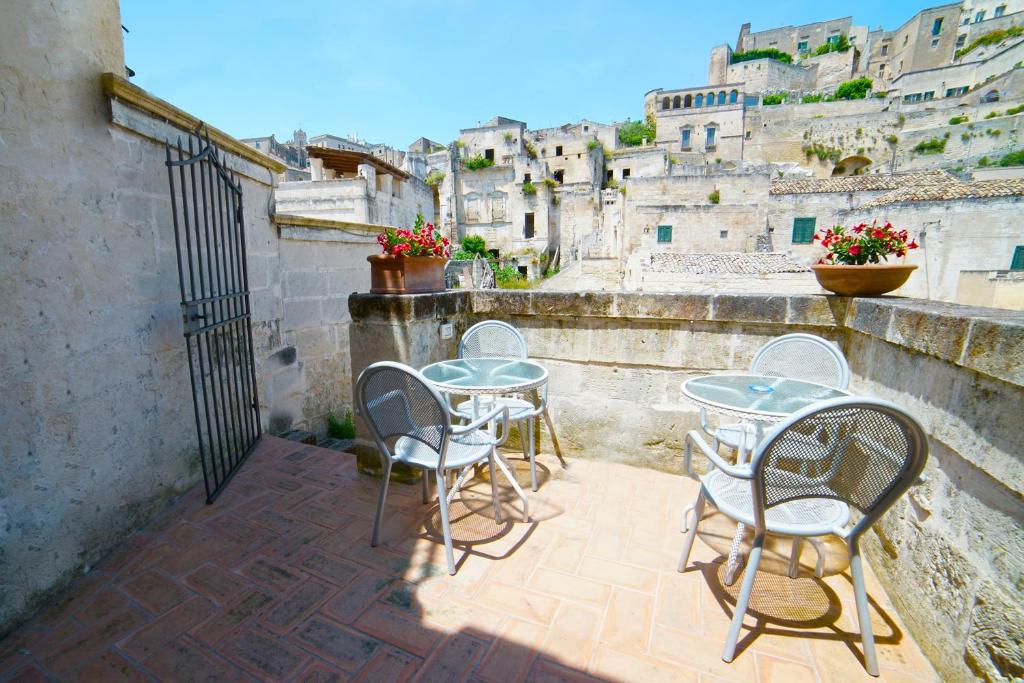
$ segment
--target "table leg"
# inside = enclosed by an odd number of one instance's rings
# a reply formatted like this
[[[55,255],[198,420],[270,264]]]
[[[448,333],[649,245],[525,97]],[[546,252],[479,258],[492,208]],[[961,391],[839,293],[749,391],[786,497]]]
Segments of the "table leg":
[[[525,493],[518,483],[513,471],[501,453],[495,451],[496,459],[496,464],[503,473],[523,503],[523,517],[524,521],[530,521],[528,503],[528,499]]]

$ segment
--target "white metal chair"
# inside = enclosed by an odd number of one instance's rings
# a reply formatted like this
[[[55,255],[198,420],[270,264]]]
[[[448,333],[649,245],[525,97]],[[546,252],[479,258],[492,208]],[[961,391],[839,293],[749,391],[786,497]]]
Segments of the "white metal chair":
[[[496,454],[496,449],[501,443],[492,432],[482,428],[500,417],[506,434],[509,417],[509,409],[499,405],[469,424],[453,427],[446,400],[414,368],[398,363],[384,361],[370,365],[359,375],[356,391],[357,413],[365,419],[380,452],[383,468],[382,482],[375,515],[371,545],[377,547],[392,465],[398,462],[423,470],[423,503],[428,501],[428,472],[433,471],[436,476],[439,506],[449,574],[456,574],[448,512],[450,502],[475,464],[488,461],[495,518],[500,523],[501,515],[494,466],[501,467],[506,476],[512,477]],[[450,491],[446,491],[445,474],[453,470],[461,471]]]
[[[526,359],[528,355],[526,342],[521,333],[513,326],[502,321],[488,320],[473,325],[461,338],[457,352],[459,358],[489,358]],[[507,407],[509,411],[509,419],[518,426],[524,456],[529,459],[532,491],[538,491],[534,437],[534,424],[537,417],[543,416],[553,439],[554,432],[553,425],[547,409],[547,384],[538,390],[539,401],[535,403],[520,396],[509,396],[497,397],[484,404],[487,408],[491,405]],[[473,419],[474,411],[473,401],[463,401],[453,408],[454,412],[463,419]]]
[[[859,537],[916,481],[926,463],[928,448],[925,432],[915,419],[890,402],[861,397],[842,397],[810,406],[774,428],[757,447],[749,464],[729,464],[693,429],[686,438],[686,469],[692,475],[692,444],[696,444],[712,465],[707,473],[697,477],[702,486],[695,504],[695,521],[687,533],[678,569],[685,571],[706,500],[731,519],[754,528],[753,545],[722,657],[726,662],[732,661],[767,533],[794,537],[789,574],[794,577],[802,538],[832,534],[845,540],[850,554],[850,564],[867,672],[877,677],[878,668],[859,548]],[[860,510],[861,518],[851,527],[850,505]]]
[[[844,390],[849,386],[850,370],[845,357],[836,345],[818,336],[804,333],[792,333],[772,339],[760,348],[751,362],[750,373],[760,375],[809,381]],[[743,453],[751,453],[756,445],[757,434],[754,426],[746,423],[733,423],[712,427],[708,423],[706,410],[702,408],[700,414],[701,428],[714,439],[712,446],[717,450],[720,444]]]

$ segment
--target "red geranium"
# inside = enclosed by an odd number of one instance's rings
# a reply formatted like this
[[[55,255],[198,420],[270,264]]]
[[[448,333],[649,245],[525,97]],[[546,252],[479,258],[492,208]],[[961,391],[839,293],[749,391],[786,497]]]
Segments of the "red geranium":
[[[870,226],[864,223],[852,227],[849,234],[844,227],[839,225],[827,230],[823,236],[815,234],[814,241],[818,241],[829,251],[817,262],[821,264],[833,264],[860,265],[885,261],[889,255],[904,257],[908,250],[919,248],[915,240],[907,241],[910,234],[905,230],[897,230],[887,221],[881,229],[874,223]]]
[[[404,229],[388,230],[378,235],[377,241],[385,254],[397,256],[431,256],[449,258],[450,254],[450,241],[437,230],[432,223],[426,223],[422,214],[418,214],[413,229],[409,230]]]

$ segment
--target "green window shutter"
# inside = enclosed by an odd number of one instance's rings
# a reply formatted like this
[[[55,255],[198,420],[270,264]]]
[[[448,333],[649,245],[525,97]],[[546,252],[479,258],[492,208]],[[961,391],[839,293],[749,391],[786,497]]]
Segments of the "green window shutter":
[[[813,242],[813,238],[816,222],[816,218],[811,217],[807,218],[794,218],[793,226],[792,241],[795,244],[808,244]]]
[[[671,243],[672,239],[672,226],[658,226],[657,231],[657,243]]]
[[[1010,268],[1012,270],[1024,270],[1024,245],[1020,246],[1016,246],[1014,252]]]

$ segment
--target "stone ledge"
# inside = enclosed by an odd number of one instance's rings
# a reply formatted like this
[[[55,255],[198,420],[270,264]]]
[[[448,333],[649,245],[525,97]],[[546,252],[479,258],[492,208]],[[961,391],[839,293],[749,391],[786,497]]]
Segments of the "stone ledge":
[[[464,312],[501,318],[512,316],[590,317],[729,322],[841,329],[872,336],[901,347],[932,356],[1015,385],[1024,386],[1024,313],[897,297],[873,298],[850,298],[827,295],[684,294],[628,292],[561,292],[504,290],[458,290],[435,294],[397,296],[391,295],[353,294],[348,301],[354,322],[405,321],[450,317]]]

